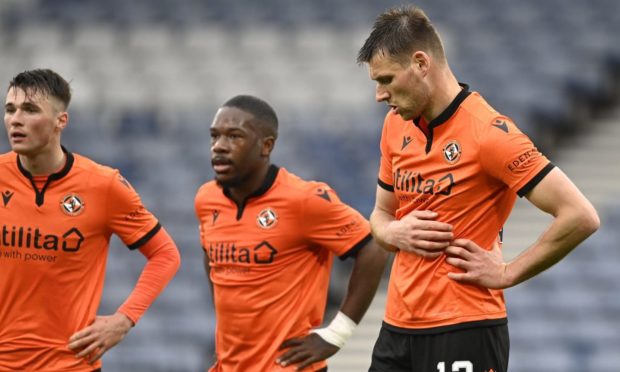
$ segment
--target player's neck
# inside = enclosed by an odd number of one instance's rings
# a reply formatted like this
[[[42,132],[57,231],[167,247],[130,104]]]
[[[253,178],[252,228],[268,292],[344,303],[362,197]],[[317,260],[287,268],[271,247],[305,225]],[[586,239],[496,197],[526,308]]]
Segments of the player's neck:
[[[424,119],[428,122],[430,122],[441,114],[453,102],[457,95],[461,92],[462,88],[459,84],[458,81],[449,68],[447,68],[440,72],[434,79],[435,83],[433,89],[431,103],[425,113],[423,113]]]
[[[66,160],[66,156],[61,147],[58,146],[48,151],[43,151],[33,155],[26,155],[22,154],[18,155],[22,166],[25,169],[34,176],[46,176],[56,172],[62,168]]]
[[[246,179],[241,185],[234,187],[229,188],[230,197],[238,204],[242,203],[245,199],[257,191],[264,183],[268,173],[271,164],[267,162],[260,167],[257,171]]]

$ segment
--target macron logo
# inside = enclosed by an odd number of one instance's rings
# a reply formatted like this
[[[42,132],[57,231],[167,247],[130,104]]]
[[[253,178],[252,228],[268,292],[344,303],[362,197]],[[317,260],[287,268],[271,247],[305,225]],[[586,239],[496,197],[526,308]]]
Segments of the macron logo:
[[[7,207],[8,204],[14,194],[14,192],[7,190],[2,193],[3,203],[4,207]]]
[[[410,136],[403,136],[403,142],[401,147],[401,151],[405,149],[413,140],[414,139]]]
[[[507,133],[509,132],[508,127],[506,122],[502,120],[495,120],[495,123],[493,124],[492,125],[497,128],[498,128]]]

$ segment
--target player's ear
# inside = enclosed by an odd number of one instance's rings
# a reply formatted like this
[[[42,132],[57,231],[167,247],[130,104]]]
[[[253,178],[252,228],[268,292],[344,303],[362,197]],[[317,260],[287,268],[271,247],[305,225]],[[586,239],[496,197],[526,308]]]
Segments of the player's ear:
[[[56,126],[60,131],[64,130],[68,123],[69,117],[68,112],[64,111],[62,111],[57,114],[56,121]]]
[[[412,54],[411,63],[414,68],[419,71],[425,76],[431,64],[431,59],[429,55],[423,51],[418,50]]]
[[[275,145],[275,137],[273,136],[266,136],[262,138],[262,140],[261,155],[267,157],[271,154]]]

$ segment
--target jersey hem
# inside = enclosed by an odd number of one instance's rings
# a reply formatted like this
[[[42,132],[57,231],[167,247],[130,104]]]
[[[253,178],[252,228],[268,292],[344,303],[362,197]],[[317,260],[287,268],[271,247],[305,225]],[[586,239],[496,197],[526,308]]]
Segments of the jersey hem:
[[[508,321],[506,317],[494,319],[486,319],[467,322],[434,327],[426,328],[406,328],[393,325],[388,323],[384,320],[382,323],[383,327],[393,332],[412,335],[423,335],[444,333],[473,328],[488,327],[502,325],[506,325]]]

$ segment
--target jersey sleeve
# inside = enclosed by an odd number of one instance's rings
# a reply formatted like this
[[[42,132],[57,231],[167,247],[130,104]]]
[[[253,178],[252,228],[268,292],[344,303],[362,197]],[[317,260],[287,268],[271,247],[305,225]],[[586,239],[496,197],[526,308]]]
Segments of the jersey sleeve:
[[[132,250],[139,248],[158,232],[161,227],[154,215],[145,208],[138,194],[124,177],[116,170],[109,187],[108,210],[108,215],[107,222],[110,229],[116,235]]]
[[[394,191],[393,184],[392,161],[391,152],[389,148],[388,119],[389,113],[384,122],[381,139],[380,146],[381,155],[379,171],[378,176],[378,182],[379,186],[389,191]]]
[[[486,128],[486,132],[482,133],[480,157],[480,161],[484,170],[493,177],[500,180],[521,197],[525,195],[553,169],[553,164],[538,150],[529,137],[522,133],[512,121],[505,117],[498,117]]]
[[[316,187],[310,191],[306,198],[301,212],[304,231],[307,238],[312,244],[327,248],[343,259],[355,254],[370,238],[370,226],[367,220],[357,211],[340,200],[334,190],[325,184],[317,183]]]

